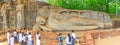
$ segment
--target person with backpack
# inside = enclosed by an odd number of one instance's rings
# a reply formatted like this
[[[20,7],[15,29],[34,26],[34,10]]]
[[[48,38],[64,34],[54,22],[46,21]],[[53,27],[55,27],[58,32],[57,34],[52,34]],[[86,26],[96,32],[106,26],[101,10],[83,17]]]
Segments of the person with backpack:
[[[72,45],[75,45],[75,41],[76,37],[74,30],[72,30]]]
[[[61,32],[58,36],[58,45],[63,45],[63,39],[62,34]]]

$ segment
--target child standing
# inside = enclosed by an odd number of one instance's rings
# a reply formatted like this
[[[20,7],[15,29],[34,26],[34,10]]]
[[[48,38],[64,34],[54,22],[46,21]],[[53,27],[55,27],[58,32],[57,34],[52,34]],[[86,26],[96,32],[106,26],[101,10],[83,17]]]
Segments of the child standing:
[[[22,37],[22,41],[21,45],[26,45],[26,37],[25,33]]]
[[[10,45],[10,32],[8,30],[7,35],[8,44]]]
[[[14,45],[14,36],[12,35],[10,39],[10,45]]]
[[[17,42],[17,33],[15,29],[13,33],[14,35],[15,42]]]

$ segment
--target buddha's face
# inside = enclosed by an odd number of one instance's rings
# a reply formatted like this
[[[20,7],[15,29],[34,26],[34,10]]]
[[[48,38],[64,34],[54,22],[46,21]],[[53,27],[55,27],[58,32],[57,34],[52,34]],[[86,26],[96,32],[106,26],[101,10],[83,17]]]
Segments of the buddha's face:
[[[40,24],[44,25],[46,22],[45,18],[40,16],[41,17],[37,17],[36,20],[37,23]]]

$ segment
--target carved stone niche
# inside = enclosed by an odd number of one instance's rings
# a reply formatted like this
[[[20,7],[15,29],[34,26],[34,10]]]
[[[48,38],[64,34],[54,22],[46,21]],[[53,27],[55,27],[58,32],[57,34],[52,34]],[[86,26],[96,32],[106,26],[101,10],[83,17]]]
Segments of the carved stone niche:
[[[67,13],[67,11],[61,11],[60,14],[66,15]]]
[[[0,29],[2,29],[2,24],[3,18],[4,17],[0,16]]]
[[[4,21],[3,20],[3,17],[1,15],[0,17],[0,22]]]

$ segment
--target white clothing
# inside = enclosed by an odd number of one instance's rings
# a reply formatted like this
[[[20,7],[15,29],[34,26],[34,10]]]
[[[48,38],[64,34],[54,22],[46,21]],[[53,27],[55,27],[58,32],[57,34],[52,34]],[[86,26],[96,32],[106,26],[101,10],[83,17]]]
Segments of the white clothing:
[[[28,37],[28,45],[32,45],[33,43],[32,44],[33,39],[32,41],[32,35],[29,34]]]
[[[7,38],[9,44],[10,42],[10,34],[11,33],[7,32]]]
[[[33,45],[33,42],[32,41],[28,41],[28,45]]]
[[[28,36],[29,32],[28,29],[26,33]]]
[[[36,42],[36,45],[40,45],[40,40],[39,38]]]
[[[10,45],[14,45],[14,37],[11,37],[10,40]]]
[[[41,34],[36,34],[36,40],[39,39],[40,35]]]
[[[72,36],[75,40],[76,36],[75,33],[72,33]]]
[[[36,45],[40,45],[40,41],[39,36],[40,38],[40,34],[36,34]]]
[[[17,32],[15,31],[13,32],[14,36],[17,36]]]
[[[25,43],[26,41],[26,37],[24,36],[23,35],[22,39]]]
[[[66,41],[65,39],[67,45],[68,44],[72,44],[72,37],[70,43],[69,41],[69,37],[66,37]]]
[[[22,33],[20,33],[19,36],[19,42],[22,42]]]
[[[28,41],[31,41],[32,39],[32,35],[28,35]]]

